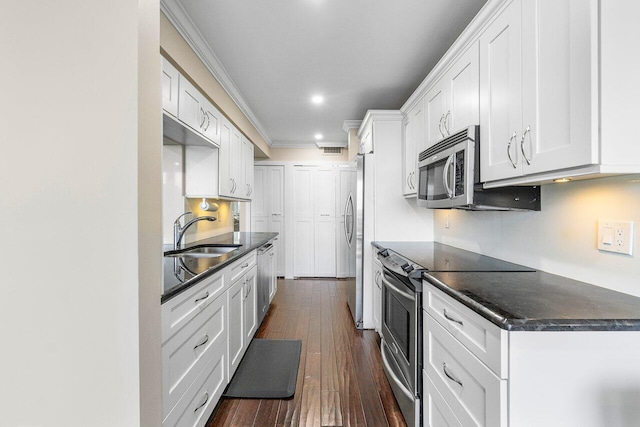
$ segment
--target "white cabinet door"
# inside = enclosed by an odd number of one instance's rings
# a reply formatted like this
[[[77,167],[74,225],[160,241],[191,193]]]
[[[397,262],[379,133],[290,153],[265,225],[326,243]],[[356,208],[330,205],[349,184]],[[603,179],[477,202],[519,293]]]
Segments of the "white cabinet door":
[[[232,127],[231,137],[230,164],[230,175],[233,182],[232,195],[234,197],[244,197],[245,192],[244,189],[244,176],[245,172],[243,168],[244,164],[242,157],[243,152],[242,149],[242,133],[234,127]]]
[[[253,266],[246,274],[244,278],[244,290],[243,311],[244,323],[243,327],[244,331],[244,338],[245,346],[248,346],[257,329],[257,312],[258,308],[257,295],[257,266]]]
[[[417,179],[416,175],[417,167],[417,156],[422,150],[426,149],[425,114],[425,108],[424,99],[421,99],[412,109],[408,111],[404,124],[403,153],[404,162],[403,167],[403,196],[409,196],[417,194]]]
[[[522,55],[521,38],[521,0],[514,0],[501,12],[480,37],[480,83],[481,161],[481,181],[489,181],[521,175],[521,157],[519,153],[518,138],[522,129],[521,62]]]
[[[243,312],[244,306],[244,296],[245,292],[244,283],[244,279],[240,278],[228,289],[227,294],[228,316],[228,337],[227,341],[228,355],[228,378],[232,377],[242,358],[245,344],[244,335],[244,316]]]
[[[417,150],[420,152],[432,146],[447,135],[444,125],[447,104],[445,92],[445,86],[443,80],[441,80],[428,91],[424,99],[426,119],[426,144],[423,146],[417,146]]]
[[[271,215],[284,216],[284,166],[270,166],[268,172],[270,196],[269,198],[270,208]]]
[[[447,72],[446,80],[447,86],[447,111],[443,125],[448,134],[452,134],[472,125],[477,125],[480,123],[479,110],[479,93],[480,89],[479,76],[479,47],[478,43],[474,43],[467,50],[453,65],[451,69]]]
[[[315,173],[315,186],[316,190],[315,195],[315,217],[335,217],[336,178],[335,173],[335,168],[322,168],[314,171]]]
[[[591,113],[595,95],[592,84],[594,78],[591,74],[593,57],[592,40],[597,31],[597,1],[589,0],[558,1],[548,0],[528,0],[522,2],[522,45],[523,129],[519,130],[518,149],[524,174],[536,173],[597,163],[597,149],[592,149],[596,140],[591,133]]]
[[[179,78],[179,94],[178,117],[181,121],[199,133],[201,132],[205,119],[203,114],[204,98],[202,95],[184,76],[180,75]]]
[[[219,194],[222,196],[230,197],[234,196],[232,191],[234,187],[231,169],[232,169],[232,151],[231,147],[233,126],[228,120],[224,119],[221,122],[219,158]]]
[[[314,262],[315,264],[315,240],[314,217],[303,218],[294,218],[294,276],[299,277],[313,277],[315,274]]]
[[[336,277],[336,241],[335,218],[329,217],[315,218],[315,272],[314,277]]]
[[[293,214],[295,218],[312,218],[314,215],[315,184],[314,175],[314,169],[312,168],[294,167],[293,171],[294,189],[294,207]]]
[[[163,110],[173,116],[178,118],[178,107],[179,85],[180,72],[168,61],[164,58],[162,58],[162,100]]]
[[[242,188],[238,190],[238,197],[250,200],[253,189],[254,170],[253,168],[254,158],[253,160],[254,147],[252,143],[242,135],[241,142],[241,160]]]
[[[220,135],[222,119],[222,115],[207,99],[203,97],[203,111],[204,117],[202,129],[202,133],[208,138],[216,144],[220,144]]]

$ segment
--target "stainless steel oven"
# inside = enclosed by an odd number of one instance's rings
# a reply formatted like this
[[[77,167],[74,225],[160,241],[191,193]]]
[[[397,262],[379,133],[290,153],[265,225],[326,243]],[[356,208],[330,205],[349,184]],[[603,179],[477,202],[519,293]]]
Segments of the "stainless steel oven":
[[[382,335],[381,350],[384,370],[406,422],[410,426],[420,426],[421,410],[420,400],[422,391],[421,375],[422,355],[422,312],[421,301],[422,283],[421,279],[422,273],[420,267],[391,251],[382,249],[377,255],[383,266],[382,283]]]

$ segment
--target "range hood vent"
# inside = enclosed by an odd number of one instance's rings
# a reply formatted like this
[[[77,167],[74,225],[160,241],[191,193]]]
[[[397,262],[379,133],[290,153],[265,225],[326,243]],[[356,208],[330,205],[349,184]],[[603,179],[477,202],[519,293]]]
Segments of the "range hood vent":
[[[176,144],[188,146],[202,146],[212,148],[218,148],[220,147],[204,137],[174,118],[166,114],[163,114],[163,143],[167,145],[167,139]]]

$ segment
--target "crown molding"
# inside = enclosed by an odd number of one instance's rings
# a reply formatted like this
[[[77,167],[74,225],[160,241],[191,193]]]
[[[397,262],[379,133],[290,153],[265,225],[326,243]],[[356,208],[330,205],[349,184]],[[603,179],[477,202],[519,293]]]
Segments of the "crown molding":
[[[466,50],[470,45],[478,41],[485,28],[497,17],[499,12],[504,9],[510,4],[511,0],[488,0],[487,2],[458,37],[447,51],[399,110],[406,112],[410,110],[422,99],[431,88],[449,69],[453,64]]]
[[[260,122],[249,106],[215,54],[187,13],[179,0],[161,0],[160,5],[160,9],[175,28],[204,64],[207,69],[219,83],[269,146],[273,146],[273,142]]]
[[[343,130],[348,133],[350,129],[357,129],[361,126],[362,120],[345,120],[343,123]]]
[[[402,111],[398,110],[368,110],[358,130],[357,135],[358,138],[361,139],[365,128],[373,121],[381,121],[398,120],[402,121],[405,115]]]

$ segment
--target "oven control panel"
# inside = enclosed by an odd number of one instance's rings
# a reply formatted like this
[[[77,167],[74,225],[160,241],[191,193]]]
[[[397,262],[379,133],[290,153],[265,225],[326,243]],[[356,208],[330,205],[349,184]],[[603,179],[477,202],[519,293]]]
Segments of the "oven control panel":
[[[378,252],[377,256],[378,258],[385,268],[401,276],[408,277],[419,270],[425,270],[422,267],[388,249],[383,249]]]

